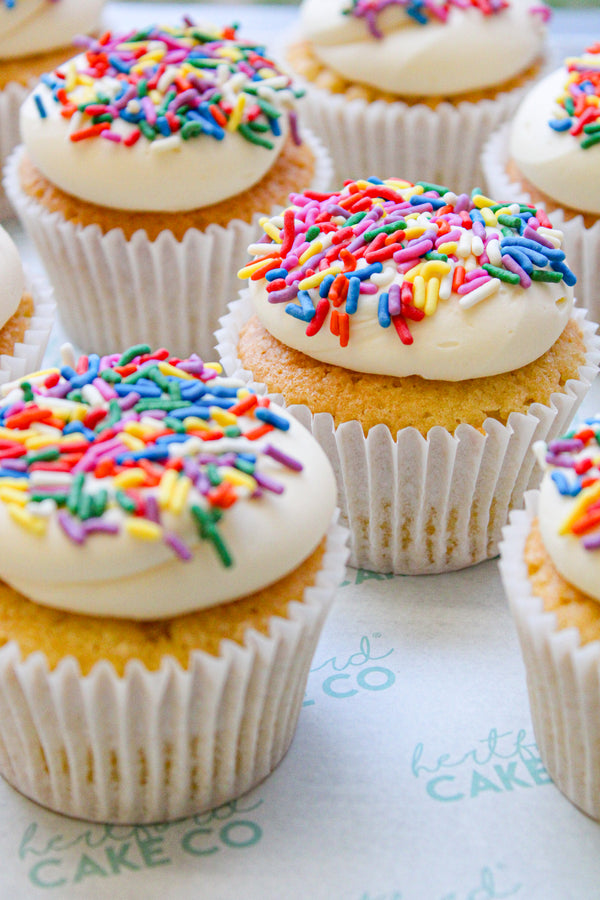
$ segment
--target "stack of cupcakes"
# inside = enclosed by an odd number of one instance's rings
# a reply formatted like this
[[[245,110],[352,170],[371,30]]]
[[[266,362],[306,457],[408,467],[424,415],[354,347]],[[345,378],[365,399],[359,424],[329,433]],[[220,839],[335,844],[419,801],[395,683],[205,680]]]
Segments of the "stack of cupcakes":
[[[33,83],[45,72],[60,64],[72,54],[73,39],[79,34],[90,33],[99,27],[101,10],[104,0],[13,0],[0,5],[0,165],[19,142],[19,109]],[[0,218],[11,214],[12,210],[2,190],[0,188]]]
[[[408,573],[440,572],[463,567],[495,555],[509,509],[522,503],[523,492],[534,480],[532,442],[558,434],[571,418],[597,372],[598,346],[595,329],[573,305],[574,278],[561,247],[561,237],[542,212],[522,203],[497,203],[479,193],[459,195],[439,185],[373,178],[351,183],[330,194],[294,194],[291,207],[264,225],[267,238],[248,247],[253,260],[239,273],[250,285],[222,320],[218,349],[228,374],[264,385],[312,429],[334,464],[343,519],[352,533],[352,565],[385,572]]]
[[[87,51],[43,78],[22,107],[21,128],[25,146],[12,157],[5,180],[6,189],[54,284],[64,329],[80,348],[107,352],[116,344],[145,340],[153,344],[164,342],[182,356],[194,351],[210,355],[218,318],[233,294],[236,274],[262,215],[285,204],[290,189],[327,187],[331,175],[329,158],[317,140],[300,134],[295,109],[297,92],[289,76],[281,72],[258,44],[236,39],[235,28],[198,27],[187,19],[180,27],[153,26],[124,33],[107,33],[98,41],[90,41]]]
[[[300,40],[289,48],[288,57],[292,68],[306,80],[305,114],[310,127],[324,139],[333,156],[339,183],[373,173],[382,177],[399,172],[412,181],[424,178],[466,190],[481,182],[480,154],[486,137],[513,113],[524,91],[533,81],[543,65],[548,8],[531,0],[462,0],[415,2],[407,0],[303,0],[300,11]]]

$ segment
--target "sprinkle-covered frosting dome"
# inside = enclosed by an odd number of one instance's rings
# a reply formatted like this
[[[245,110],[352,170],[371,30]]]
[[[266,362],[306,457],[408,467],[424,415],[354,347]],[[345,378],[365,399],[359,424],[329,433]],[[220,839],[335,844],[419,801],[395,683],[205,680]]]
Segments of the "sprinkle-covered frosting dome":
[[[229,601],[272,583],[301,564],[321,542],[335,509],[335,481],[330,465],[314,437],[287,414],[233,380],[221,377],[219,365],[205,364],[196,356],[181,361],[167,352],[140,345],[102,359],[93,354],[75,359],[65,347],[63,367],[39,372],[3,388],[0,404],[0,577],[33,601],[79,613],[141,619],[164,618]]]
[[[6,231],[0,225],[0,329],[13,314],[14,314],[21,300],[25,287],[25,279],[23,269],[17,248],[13,241]]]
[[[30,55],[69,46],[76,35],[90,32],[98,27],[103,0],[0,0],[0,60]]]
[[[203,207],[235,195],[257,183],[273,165],[289,133],[298,141],[294,109],[296,97],[290,78],[265,56],[263,47],[236,39],[234,27],[218,28],[194,25],[187,19],[181,27],[153,26],[123,34],[106,33],[97,41],[90,40],[88,50],[44,78],[21,107],[21,131],[27,151],[37,168],[54,184],[78,198],[112,208],[143,211],[181,211]]]
[[[526,69],[539,57],[543,47],[546,20],[549,14],[548,7],[530,0],[385,0],[303,0],[301,11],[302,34],[311,44],[313,51],[323,63],[348,80],[362,83],[402,96],[449,96],[506,82]]]
[[[567,59],[563,68],[552,73],[537,84],[523,101],[514,118],[510,136],[509,153],[521,173],[538,189],[559,203],[583,211],[600,215],[600,42],[588,48],[582,56]]]
[[[564,435],[546,445],[542,443],[535,445],[539,460],[545,471],[541,486],[538,511],[539,525],[544,544],[557,569],[565,579],[600,602],[600,414],[587,419]]]
[[[240,278],[248,278],[254,309],[268,331],[281,342],[319,360],[357,371],[395,376],[418,375],[425,378],[455,381],[512,371],[540,357],[557,340],[571,315],[573,276],[561,247],[561,233],[553,229],[543,210],[519,203],[498,203],[478,193],[457,195],[443,186],[372,178],[346,184],[340,192],[322,193],[311,191],[291,195],[291,205],[281,215],[261,221],[266,236],[248,248],[254,260],[238,273]]]

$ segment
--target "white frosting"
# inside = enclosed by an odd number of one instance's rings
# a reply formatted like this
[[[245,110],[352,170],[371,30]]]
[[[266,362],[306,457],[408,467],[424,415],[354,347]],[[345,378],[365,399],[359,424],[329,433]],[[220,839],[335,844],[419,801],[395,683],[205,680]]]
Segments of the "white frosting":
[[[210,540],[202,540],[187,510],[193,503],[203,503],[197,490],[192,487],[182,515],[162,510],[161,527],[178,535],[194,553],[191,561],[180,560],[163,541],[147,541],[129,535],[122,527],[119,534],[92,534],[82,546],[73,542],[58,525],[56,508],[49,510],[47,531],[40,537],[13,521],[6,504],[0,501],[0,529],[3,551],[0,558],[0,577],[35,602],[79,613],[141,619],[170,617],[239,598],[276,581],[301,564],[317,548],[331,520],[337,498],[333,473],[325,454],[309,432],[279,408],[276,413],[290,420],[290,431],[275,430],[257,441],[244,441],[243,449],[234,441],[211,442],[202,446],[205,453],[236,447],[239,452],[255,452],[270,443],[304,465],[299,473],[266,456],[260,458],[257,470],[284,486],[282,495],[265,490],[260,498],[241,497],[224,514],[217,528],[233,559],[233,566],[224,566]],[[123,526],[126,514],[113,503],[106,513],[106,520]],[[88,473],[84,490],[93,492],[109,485],[110,479],[96,479]],[[143,489],[155,494],[158,489]]]
[[[510,134],[509,153],[519,170],[531,183],[558,203],[567,205],[576,209],[600,215],[600,144],[584,150],[580,147],[580,138],[564,132],[557,132],[548,125],[548,121],[557,117],[559,110],[556,99],[563,94],[568,75],[567,69],[560,68],[539,82],[524,99],[514,118]]]
[[[539,527],[546,550],[560,574],[569,582],[596,600],[600,601],[600,549],[588,550],[582,544],[581,536],[570,533],[560,533],[561,528],[574,509],[581,495],[576,497],[560,494],[551,477],[553,467],[544,463],[546,470],[541,484],[538,511]],[[598,464],[600,460],[599,446],[596,444],[576,455],[578,459],[589,458],[595,459],[597,465],[586,474],[598,477]],[[543,459],[545,445],[539,444],[535,448]],[[568,469],[559,470],[570,479],[574,477],[574,473]]]
[[[371,33],[364,19],[341,12],[350,5],[348,0],[303,0],[301,11],[302,32],[321,61],[348,80],[361,82],[403,96],[450,96],[463,92],[502,84],[522,72],[539,57],[543,49],[545,29],[540,16],[531,14],[532,0],[511,0],[510,7],[487,17],[474,7],[464,10],[452,7],[446,23],[430,20],[425,26],[416,22],[399,5],[389,5],[377,18],[377,26],[384,36],[377,40]]]
[[[25,287],[24,273],[19,254],[16,246],[6,231],[0,225],[0,327],[14,314],[21,300]]]
[[[344,348],[326,325],[315,335],[308,338],[300,322],[284,312],[283,304],[269,304],[264,282],[250,282],[250,290],[256,313],[270,333],[283,343],[321,361],[362,372],[395,376],[419,375],[423,378],[456,381],[493,375],[519,368],[538,358],[556,341],[569,319],[573,300],[572,290],[563,284],[536,284],[527,289],[503,284],[493,296],[466,310],[459,305],[457,295],[439,303],[436,313],[410,325],[415,341],[409,345],[402,344],[393,327],[383,328],[378,324],[377,309],[381,288],[375,295],[361,295],[357,312],[351,318],[349,345]],[[394,281],[401,285],[403,279],[396,274]]]
[[[98,27],[103,0],[22,0],[18,0],[13,8],[8,8],[4,3],[0,4],[0,60],[20,57],[69,46],[76,35],[90,32]]]
[[[45,84],[40,83],[22,105],[20,128],[27,150],[37,168],[53,183],[68,193],[86,201],[117,209],[141,211],[183,211],[213,204],[245,191],[258,182],[271,167],[279,154],[288,134],[287,114],[280,117],[280,136],[269,135],[272,149],[249,142],[237,131],[227,131],[222,141],[205,134],[184,141],[178,134],[150,142],[143,137],[130,147],[100,137],[74,142],[69,139],[69,133],[86,125],[78,115],[68,120],[60,115],[60,107]],[[95,82],[98,89],[113,98],[123,84],[113,77],[107,76]],[[117,117],[111,131],[125,138],[135,129],[134,125]],[[280,106],[293,102],[291,91],[271,92],[268,100]],[[229,86],[233,104],[249,78],[239,72],[234,83]],[[33,95],[40,98],[46,114],[41,117]],[[78,69],[85,67],[85,58],[79,55],[73,63]],[[81,87],[81,97],[85,96],[86,87]]]

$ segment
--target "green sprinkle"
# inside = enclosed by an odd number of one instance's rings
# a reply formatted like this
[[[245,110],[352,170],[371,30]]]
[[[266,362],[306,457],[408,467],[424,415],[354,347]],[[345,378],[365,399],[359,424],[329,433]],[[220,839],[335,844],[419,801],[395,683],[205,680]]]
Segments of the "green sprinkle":
[[[362,211],[355,214],[345,221],[345,226],[352,226],[356,224],[361,221],[367,215],[366,211]]]
[[[320,234],[320,230],[318,226],[314,225],[307,230],[305,236],[305,240],[310,242]]]
[[[104,489],[102,489],[91,496],[91,517],[99,517],[103,515],[108,504],[108,492]]]
[[[221,476],[216,465],[212,463],[209,463],[206,468],[206,472],[208,479],[212,486],[217,486],[221,484],[222,480]]]
[[[253,475],[255,470],[255,463],[251,461],[242,458],[238,458],[234,464],[235,467],[246,474]]]
[[[76,513],[80,520],[84,521],[92,517],[93,513],[93,503],[91,494],[83,492],[79,496],[79,501]]]
[[[97,115],[92,117],[92,124],[97,124],[105,122],[112,123],[114,120],[114,116],[109,113],[105,113]]]
[[[137,87],[138,91],[138,96],[143,97],[148,95],[148,79],[142,78],[138,83]]]
[[[190,509],[191,514],[196,521],[201,538],[208,540],[212,542],[223,564],[227,567],[231,566],[233,561],[231,556],[224,542],[216,529],[214,515],[218,511],[209,512],[194,504]]]
[[[140,120],[137,125],[148,141],[154,141],[157,135],[154,129],[144,120]]]
[[[137,403],[134,408],[134,412],[143,412],[149,410],[161,409],[167,411],[166,412],[185,407],[190,405],[185,401],[168,400],[165,398],[145,398]]]
[[[203,132],[203,128],[201,122],[197,121],[188,121],[182,126],[180,133],[183,140],[189,140],[189,139],[197,136]]]
[[[490,274],[490,275],[510,284],[517,284],[521,281],[518,275],[506,269],[489,264],[485,264],[481,267]]]
[[[580,142],[581,149],[587,149],[592,146],[600,142],[600,133],[595,134],[590,136],[584,139]]]
[[[267,124],[259,122],[255,120],[247,123],[249,128],[253,131],[257,133],[263,133],[270,132],[270,128]]]
[[[74,515],[76,514],[79,504],[79,500],[82,492],[84,481],[84,473],[77,473],[74,478],[67,499],[67,509]]]
[[[173,417],[166,416],[163,420],[164,427],[170,428],[174,431],[178,433],[185,433],[186,429],[183,423],[180,419]]]
[[[58,460],[60,456],[59,448],[49,448],[38,451],[37,453],[27,454],[26,459],[28,465],[38,462],[46,462]]]
[[[81,390],[71,390],[66,396],[67,400],[78,403],[84,402],[83,401]]]
[[[122,413],[121,407],[116,399],[111,399],[109,402],[109,409],[108,414],[104,421],[104,427],[110,427],[117,423],[121,419]]]
[[[138,356],[142,356],[151,352],[151,347],[147,344],[136,344],[138,345],[133,345],[123,352],[117,363],[117,367],[125,366]]]
[[[573,99],[571,97],[567,97],[564,102],[564,107],[569,116],[573,116],[575,113],[575,107]]]
[[[134,500],[123,490],[120,489],[115,492],[115,499],[119,506],[126,512],[131,513],[135,512],[136,508],[136,504]]]
[[[34,400],[34,396],[31,384],[29,381],[23,381],[19,384],[23,393],[23,400],[26,402],[30,402]]]
[[[430,251],[424,255],[425,260],[438,260],[442,261],[447,262],[448,258],[447,254],[441,254],[435,251]]]
[[[273,105],[258,95],[256,95],[255,101],[263,113],[269,118],[276,119],[281,116],[281,112]]]
[[[226,437],[234,438],[240,436],[242,432],[238,425],[229,425],[224,428],[223,432]]]
[[[171,399],[177,401],[181,400],[181,386],[179,381],[167,381],[166,389]]]
[[[530,274],[531,281],[559,283],[563,277],[562,273],[549,270],[536,269],[534,268]]]
[[[505,214],[498,216],[498,223],[512,229],[519,229],[523,221],[517,216],[512,216]]]
[[[599,121],[594,123],[590,123],[584,126],[583,129],[584,133],[589,134],[594,134],[600,132],[600,125]]]
[[[241,122],[237,130],[241,133],[243,137],[251,143],[264,147],[267,149],[273,149],[274,145],[273,143],[265,138],[261,137],[249,128],[248,124]]]
[[[382,226],[378,228],[364,232],[363,235],[365,241],[369,242],[382,233],[388,235],[392,234],[399,230],[404,230],[408,227],[406,222],[399,221],[388,225]]]
[[[106,382],[114,384],[115,383],[120,383],[122,380],[122,376],[118,373],[117,373],[112,369],[105,369],[100,373],[100,377],[102,377]]]
[[[433,191],[438,193],[440,197],[451,191],[448,187],[422,181],[418,181],[420,182],[416,182],[416,186],[420,186],[424,188],[424,192],[428,192]]]
[[[54,501],[57,506],[63,506],[66,504],[68,497],[68,493],[60,494],[48,492],[33,492],[30,499],[34,502],[42,502],[45,500],[50,499]]]

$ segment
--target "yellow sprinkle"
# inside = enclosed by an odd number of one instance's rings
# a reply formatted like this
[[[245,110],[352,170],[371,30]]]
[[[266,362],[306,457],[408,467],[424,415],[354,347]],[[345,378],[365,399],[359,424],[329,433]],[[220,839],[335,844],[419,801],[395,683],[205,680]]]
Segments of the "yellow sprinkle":
[[[419,263],[403,275],[405,281],[413,282],[416,277],[420,275],[423,265],[422,263]]]
[[[223,467],[221,471],[223,479],[234,486],[246,488],[251,494],[256,490],[257,484],[256,480],[250,475],[232,467]]]
[[[64,82],[64,86],[67,92],[71,92],[75,88],[78,83],[78,77],[77,68],[72,60],[67,67],[66,76]]]
[[[322,241],[313,241],[305,251],[301,255],[298,261],[301,266],[309,259],[314,255],[320,252],[323,248]]]
[[[407,200],[411,198],[412,196],[424,193],[424,188],[419,185],[414,185],[416,186],[406,188],[402,190],[403,197]],[[419,215],[419,213],[416,214]]]
[[[132,467],[131,469],[128,469],[117,474],[114,478],[114,486],[121,489],[125,489],[131,487],[135,487],[145,482],[147,475],[142,469]]]
[[[0,488],[0,500],[8,504],[16,504],[19,506],[25,506],[29,500],[27,491],[22,490],[18,486],[10,487],[2,485]]]
[[[409,241],[413,239],[421,236],[426,230],[426,226],[413,226],[403,231],[403,239]]]
[[[267,263],[264,259],[257,262],[251,263],[245,266],[237,272],[237,278],[244,279],[249,278],[253,273],[263,267]]]
[[[120,433],[120,437],[121,441],[128,450],[132,451],[141,450],[145,449],[146,445],[145,442],[138,438],[123,431]]]
[[[6,428],[0,428],[0,439],[7,439],[16,441],[25,444],[28,439],[37,434],[34,430],[30,429],[21,431],[17,430],[13,430]]]
[[[162,535],[162,530],[159,524],[140,517],[129,517],[125,522],[125,528],[128,533],[134,537],[142,540],[151,541],[155,541],[160,539]]]
[[[183,420],[183,424],[186,430],[196,430],[213,431],[214,429],[204,420],[198,417],[193,416],[189,416]]]
[[[192,485],[191,479],[187,476],[181,475],[177,478],[170,496],[169,510],[176,515],[181,514],[183,510]]]
[[[414,305],[419,309],[424,309],[426,304],[426,284],[424,278],[418,274],[414,279],[413,298]]]
[[[217,362],[209,362],[205,364],[205,368],[215,371],[219,375],[223,373],[223,368],[221,364]]]
[[[442,260],[429,260],[422,264],[420,274],[423,278],[428,279],[434,277],[441,278],[448,274],[451,270],[451,266],[449,263]]]
[[[27,510],[16,504],[11,503],[7,507],[11,518],[29,532],[36,535],[42,535],[46,532],[47,526],[47,520],[41,517],[35,516]]]
[[[280,230],[269,220],[260,223],[262,228],[265,232],[271,239],[277,243],[282,244],[282,239],[280,235]]]
[[[219,50],[219,56],[225,59],[230,59],[235,62],[240,59],[240,52],[236,49],[238,48],[222,46]]]
[[[436,248],[437,252],[444,254],[450,255],[455,254],[458,246],[457,242],[447,242],[440,245]]]
[[[154,429],[137,421],[129,421],[124,425],[123,431],[136,437],[141,439],[149,437]]]
[[[600,482],[596,482],[588,487],[584,488],[575,500],[571,512],[564,520],[559,529],[559,534],[566,534],[570,532],[573,524],[585,511],[588,505],[600,497]]]
[[[27,479],[19,478],[12,478],[8,476],[0,478],[0,489],[5,488],[13,488],[25,493],[28,491],[28,484]]]
[[[57,439],[55,435],[46,435],[42,433],[34,432],[32,436],[26,440],[25,445],[28,450],[36,450],[51,446],[57,446]]]
[[[158,497],[158,503],[161,509],[167,509],[170,505],[172,495],[178,475],[174,469],[168,469],[164,471],[159,484]]]
[[[79,433],[74,432],[58,439],[57,444],[59,448],[63,449],[68,450],[70,445],[79,443],[83,436]]]
[[[234,414],[230,413],[226,410],[215,406],[209,407],[209,414],[216,423],[223,427],[237,424],[237,418]]]
[[[486,226],[493,227],[497,227],[497,219],[496,215],[492,210],[487,207],[482,207],[480,211],[483,218]]]
[[[496,201],[493,200],[481,194],[478,194],[473,197],[473,203],[476,208],[480,209],[484,207],[490,207],[496,205]]]
[[[426,299],[424,309],[425,315],[428,316],[432,315],[436,310],[439,297],[440,280],[436,277],[432,277],[427,281],[426,294]]]
[[[166,376],[173,376],[189,380],[193,380],[193,376],[183,370],[166,362],[162,361],[158,363],[158,367],[161,373]]]
[[[330,268],[322,270],[309,277],[304,279],[297,285],[300,290],[307,290],[319,286],[326,276],[331,274],[333,275],[338,274],[343,268],[343,263],[334,263]]]
[[[237,100],[227,124],[226,129],[231,132],[237,130],[242,120],[243,111],[246,103],[246,94],[238,94]]]

